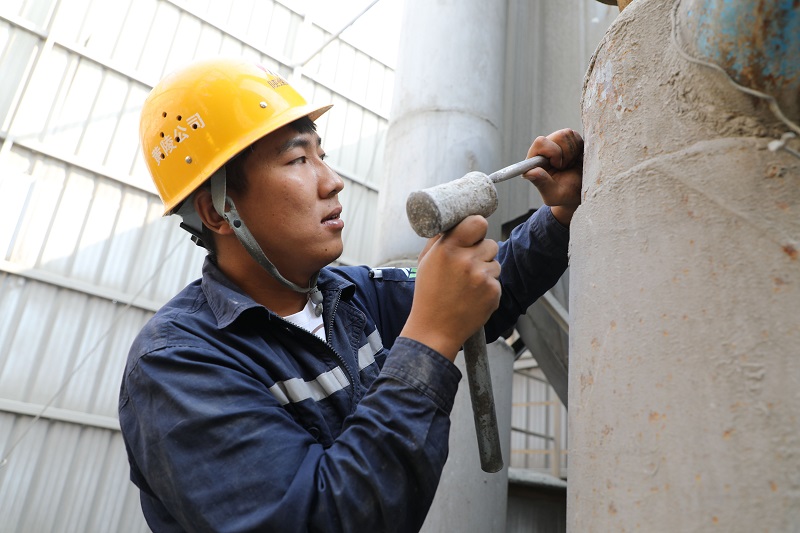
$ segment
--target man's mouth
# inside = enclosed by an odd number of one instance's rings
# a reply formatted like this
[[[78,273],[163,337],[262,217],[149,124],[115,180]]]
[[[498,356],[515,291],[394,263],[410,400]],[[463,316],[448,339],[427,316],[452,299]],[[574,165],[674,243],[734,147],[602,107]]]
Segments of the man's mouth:
[[[331,212],[329,215],[322,219],[322,223],[328,223],[330,222],[339,220],[341,215],[342,210],[341,207],[339,207]]]

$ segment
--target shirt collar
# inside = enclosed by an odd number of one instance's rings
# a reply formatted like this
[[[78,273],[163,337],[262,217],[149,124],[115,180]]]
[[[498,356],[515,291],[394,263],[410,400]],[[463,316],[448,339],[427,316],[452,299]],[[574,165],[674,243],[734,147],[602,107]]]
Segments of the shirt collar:
[[[259,308],[268,312],[270,317],[277,316],[271,311],[255,301],[231,281],[227,277],[210,258],[206,257],[202,270],[201,286],[207,301],[216,319],[219,330],[223,329],[237,320],[242,313],[250,309]],[[325,297],[326,305],[334,297],[336,292],[342,292],[342,299],[350,299],[355,291],[355,284],[333,272],[328,268],[324,268],[320,273],[318,285]]]

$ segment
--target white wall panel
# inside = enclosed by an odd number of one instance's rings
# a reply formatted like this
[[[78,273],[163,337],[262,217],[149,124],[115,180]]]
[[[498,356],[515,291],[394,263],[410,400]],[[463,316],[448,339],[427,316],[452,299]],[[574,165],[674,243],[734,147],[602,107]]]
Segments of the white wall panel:
[[[175,231],[178,221],[160,218],[161,204],[154,195],[106,178],[102,178],[54,159],[15,147],[13,153],[20,158],[29,158],[33,164],[34,179],[14,173],[0,174],[0,188],[18,212],[16,227],[0,232],[0,250],[7,250],[6,259],[18,267],[37,270],[130,295],[136,294],[155,270],[160,269],[159,277],[144,291],[144,299],[163,302],[189,281],[199,276],[202,259],[201,249],[192,246],[184,232]],[[194,259],[195,267],[188,271],[184,262],[187,255]],[[165,258],[176,249],[175,256]]]
[[[57,408],[115,418],[120,379],[131,339],[149,317],[151,312],[135,308],[127,308],[122,304],[9,274],[1,274],[0,297],[0,346],[2,353],[0,360],[0,398],[39,406],[51,405]]]
[[[15,442],[20,443],[0,474],[0,516],[3,531],[16,532],[149,532],[138,506],[138,493],[129,481],[124,446],[118,432],[106,429],[98,429],[67,423],[43,420],[31,425],[32,417],[0,413],[0,453],[5,454]],[[23,440],[19,440],[27,432]]]
[[[337,104],[319,124],[331,162],[345,177],[345,262],[359,263],[368,259],[377,194],[377,186],[392,83],[391,68],[337,39],[324,52],[336,68],[325,71],[308,66],[293,73],[292,64],[331,35],[281,3],[267,1],[95,0],[6,0],[0,6],[0,136],[0,193],[9,216],[0,229],[0,460],[8,455],[8,463],[0,471],[0,531],[146,531],[135,488],[128,480],[128,466],[116,423],[117,398],[122,370],[131,341],[155,309],[200,273],[203,251],[192,244],[175,219],[162,219],[160,202],[154,194],[138,145],[139,110],[151,86],[165,73],[193,59],[222,54],[252,58],[296,80],[298,87],[312,102]]]
[[[30,66],[35,48],[40,39],[35,35],[18,29],[11,24],[0,19],[0,78],[3,82],[0,86],[0,117],[4,118],[0,123],[0,132],[6,132],[11,118],[11,112],[14,101],[20,94],[24,86],[23,82]]]
[[[48,21],[56,0],[4,0],[2,9],[0,13],[19,16],[37,26],[44,27]]]

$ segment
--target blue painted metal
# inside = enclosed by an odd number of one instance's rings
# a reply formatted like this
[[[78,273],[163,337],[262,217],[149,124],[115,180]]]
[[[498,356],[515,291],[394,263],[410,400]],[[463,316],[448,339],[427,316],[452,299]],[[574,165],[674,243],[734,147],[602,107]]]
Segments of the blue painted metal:
[[[694,40],[697,52],[705,59],[719,65],[736,81],[742,85],[759,90],[788,101],[790,108],[800,106],[800,0],[690,0],[682,6],[684,20],[694,27]]]

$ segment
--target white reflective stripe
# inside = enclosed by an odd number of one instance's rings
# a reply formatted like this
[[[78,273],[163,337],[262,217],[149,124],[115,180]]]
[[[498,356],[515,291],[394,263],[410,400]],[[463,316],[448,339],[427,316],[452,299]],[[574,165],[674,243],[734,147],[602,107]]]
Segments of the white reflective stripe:
[[[363,345],[358,351],[358,357],[359,369],[362,370],[375,362],[374,356],[383,348],[382,341],[377,329],[367,337],[367,344]]]
[[[350,385],[349,379],[341,368],[338,367],[322,374],[312,381],[306,382],[299,378],[295,378],[277,383],[268,389],[278,401],[283,405],[300,402],[307,399],[321,400]]]
[[[281,405],[285,405],[289,403],[289,401],[284,391],[281,387],[282,383],[277,383],[268,389],[271,393]]]
[[[313,399],[317,401],[321,400],[346,387],[350,384],[349,380],[341,368],[338,367],[317,377],[317,379],[308,384],[311,389],[313,394]]]
[[[337,367],[320,375],[313,380],[306,382],[299,378],[295,378],[275,383],[269,390],[281,405],[300,402],[307,399],[312,399],[319,401],[326,398],[350,385],[349,379],[341,367]],[[367,339],[367,343],[358,350],[359,371],[376,362],[374,357],[383,347],[381,337],[376,329]]]

